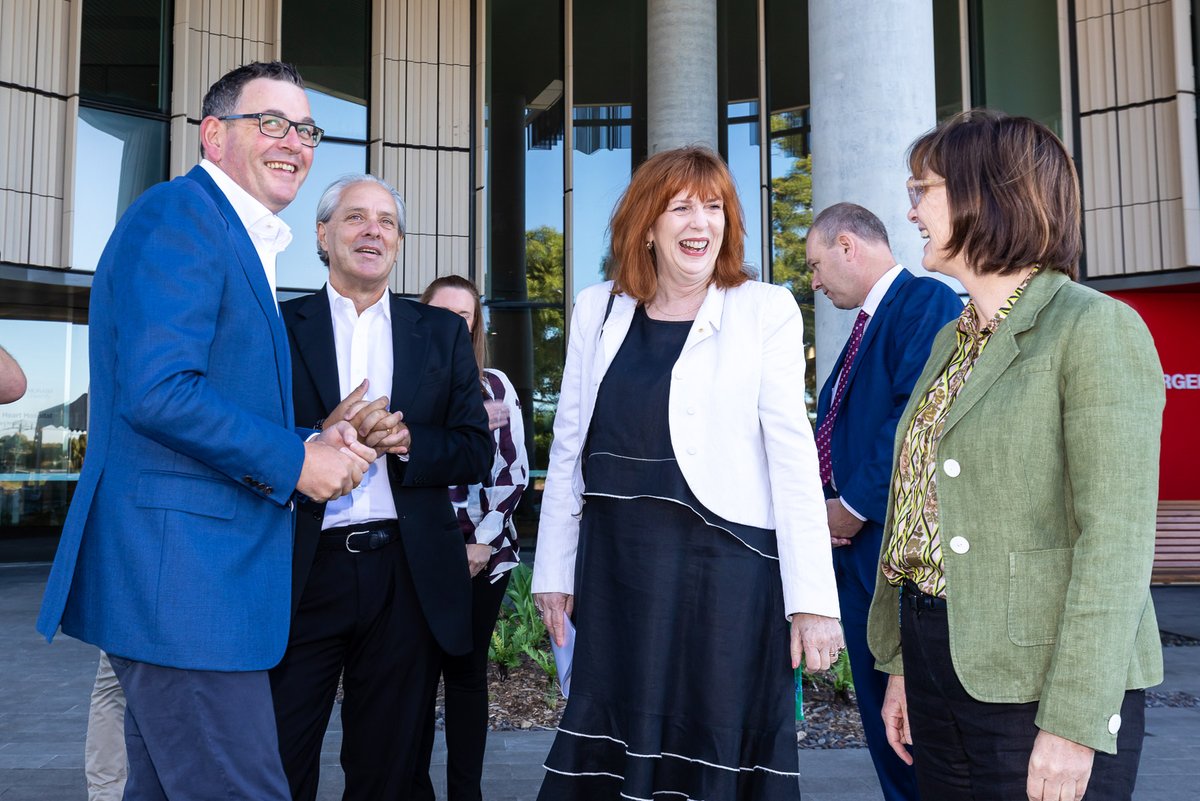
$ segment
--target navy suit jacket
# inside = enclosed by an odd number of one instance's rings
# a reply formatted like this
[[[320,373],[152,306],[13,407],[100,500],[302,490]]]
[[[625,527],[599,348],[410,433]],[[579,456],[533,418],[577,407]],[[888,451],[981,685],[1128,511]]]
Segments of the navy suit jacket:
[[[411,454],[407,462],[388,454],[388,476],[397,512],[401,538],[423,614],[440,646],[449,654],[462,654],[471,650],[471,583],[462,533],[448,496],[449,485],[479,483],[490,473],[494,446],[484,405],[479,371],[466,327],[460,317],[445,310],[390,295],[393,348],[393,384],[388,394],[391,410],[401,410],[412,437]],[[300,425],[316,426],[337,406],[341,399],[331,309],[325,289],[281,304],[291,343],[296,414]],[[305,500],[299,505],[293,578],[295,607],[312,566],[326,505]]]
[[[943,326],[962,312],[963,304],[951,288],[932,277],[917,277],[904,269],[889,288],[866,329],[855,361],[851,364],[846,390],[831,436],[831,467],[836,493],[825,487],[829,497],[841,497],[868,521],[848,546],[833,549],[839,576],[848,571],[858,578],[868,595],[873,591],[892,473],[893,449],[897,424],[928,356],[934,337]],[[818,428],[826,415],[847,353],[845,345],[819,396],[817,419]]]
[[[50,640],[58,629],[124,658],[176,668],[233,671],[266,669],[280,661],[286,645],[289,625],[294,490],[304,459],[303,442],[294,430],[288,340],[258,254],[235,211],[204,169],[197,166],[187,175],[149,189],[123,214],[102,255],[93,282],[90,304],[90,423],[88,448],[45,593],[37,629]]]

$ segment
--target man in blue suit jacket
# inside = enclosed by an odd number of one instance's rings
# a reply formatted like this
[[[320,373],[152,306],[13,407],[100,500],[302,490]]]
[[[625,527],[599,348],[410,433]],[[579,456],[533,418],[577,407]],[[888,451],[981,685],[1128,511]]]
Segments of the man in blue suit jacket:
[[[204,161],[185,176],[148,190],[119,221],[97,266],[90,305],[91,426],[87,453],[45,594],[37,629],[50,640],[58,629],[107,651],[127,698],[126,739],[130,767],[125,799],[290,798],[278,754],[267,673],[285,652],[290,616],[294,495],[330,500],[352,490],[374,457],[346,422],[306,442],[294,429],[288,340],[274,294],[275,257],[291,238],[278,213],[292,201],[308,171],[322,132],[313,123],[300,77],[290,65],[274,63],[242,66],[217,81],[205,96],[200,130]]]
[[[889,801],[909,801],[918,797],[913,773],[888,746],[880,714],[887,676],[877,670],[866,640],[867,613],[873,595],[892,470],[893,445],[897,423],[927,358],[936,331],[960,314],[963,305],[951,288],[931,277],[917,278],[895,263],[883,223],[869,209],[841,202],[823,211],[812,224],[806,245],[814,290],[824,291],[838,309],[862,308],[858,321],[818,398],[817,441],[825,487],[844,632],[866,738],[885,798]]]

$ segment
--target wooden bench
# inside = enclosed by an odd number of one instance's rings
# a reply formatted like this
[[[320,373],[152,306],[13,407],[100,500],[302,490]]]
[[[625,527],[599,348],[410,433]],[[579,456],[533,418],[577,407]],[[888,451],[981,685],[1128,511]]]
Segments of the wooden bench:
[[[1158,510],[1154,568],[1152,576],[1152,584],[1200,583],[1200,501],[1160,501]]]

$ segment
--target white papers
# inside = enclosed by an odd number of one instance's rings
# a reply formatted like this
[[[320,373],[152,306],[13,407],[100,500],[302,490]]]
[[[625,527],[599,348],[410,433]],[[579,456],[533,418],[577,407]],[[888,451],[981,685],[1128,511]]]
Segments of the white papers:
[[[551,635],[550,642],[553,655],[555,660],[559,684],[562,694],[565,698],[569,697],[569,692],[576,632],[574,624],[568,616],[564,615],[565,629],[564,645],[559,647]]]

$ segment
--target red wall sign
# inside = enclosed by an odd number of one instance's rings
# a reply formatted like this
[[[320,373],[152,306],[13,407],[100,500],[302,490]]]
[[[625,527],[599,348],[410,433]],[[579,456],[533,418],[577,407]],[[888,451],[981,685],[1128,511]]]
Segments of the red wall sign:
[[[1188,285],[1152,290],[1141,290],[1107,293],[1131,305],[1145,321],[1153,336],[1162,364],[1166,389],[1166,406],[1164,411],[1160,479],[1160,500],[1200,500],[1200,286]]]

